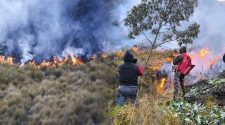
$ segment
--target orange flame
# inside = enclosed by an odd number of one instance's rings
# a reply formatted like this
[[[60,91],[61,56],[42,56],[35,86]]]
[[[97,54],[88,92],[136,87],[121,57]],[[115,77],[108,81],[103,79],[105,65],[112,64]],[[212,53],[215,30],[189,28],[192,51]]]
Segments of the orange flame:
[[[124,56],[124,52],[121,50],[119,51],[117,51],[116,54],[117,57],[122,58]]]
[[[139,47],[132,47],[130,50],[135,53],[137,53],[139,51]]]
[[[166,78],[163,78],[159,81],[161,82],[157,84],[157,92],[158,94],[162,94],[164,91],[166,82]]]
[[[10,57],[0,56],[0,63],[4,63],[12,65],[15,64],[13,63],[14,59],[15,58]]]
[[[200,50],[199,53],[200,57],[204,58],[206,56],[210,53],[209,52],[208,48],[204,48]]]

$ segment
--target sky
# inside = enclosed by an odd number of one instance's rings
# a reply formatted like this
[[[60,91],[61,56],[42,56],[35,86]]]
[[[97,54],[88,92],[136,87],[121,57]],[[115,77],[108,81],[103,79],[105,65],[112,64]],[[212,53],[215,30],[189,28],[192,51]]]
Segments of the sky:
[[[128,39],[129,28],[124,25],[124,21],[130,9],[135,5],[139,4],[142,0],[115,0],[111,1],[107,0],[81,0],[7,0],[0,0],[0,50],[4,50],[4,55],[13,56],[24,62],[34,58],[39,60],[48,59],[52,56],[66,56],[68,50],[73,52],[76,55],[84,55],[89,57],[94,53],[104,51],[113,52],[125,47],[131,47],[136,44],[147,44],[146,40],[144,36],[141,36],[135,39]],[[198,38],[194,42],[194,46],[197,50],[202,47],[207,47],[214,52],[217,53],[225,50],[225,24],[224,26],[225,18],[225,3],[214,0],[199,0],[199,5],[189,23],[198,22],[201,26],[201,31]],[[172,49],[178,47],[176,42],[172,42],[163,46],[164,49]]]
[[[193,45],[190,45],[190,47],[194,47],[193,46],[197,48],[208,47],[208,48],[216,53],[221,51],[225,51],[225,24],[224,26],[225,18],[225,2],[223,2],[215,0],[199,0],[199,4],[190,20],[190,23],[195,22],[196,22],[201,25],[200,30],[200,32],[199,37],[195,40]],[[173,42],[166,44],[161,48],[165,49],[173,49],[179,47],[176,42],[177,41],[173,41]],[[134,40],[128,41],[125,40],[124,42],[129,44],[131,41],[135,44],[145,42],[144,38],[142,35],[141,38]],[[136,4],[141,2],[138,0],[133,0],[137,2],[132,5]]]

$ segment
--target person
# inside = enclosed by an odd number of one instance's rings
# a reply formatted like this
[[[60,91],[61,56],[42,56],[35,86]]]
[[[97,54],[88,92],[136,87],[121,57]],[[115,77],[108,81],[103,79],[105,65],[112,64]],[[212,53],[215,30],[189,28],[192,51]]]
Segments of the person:
[[[174,93],[173,97],[175,101],[176,100],[178,99],[179,86],[181,86],[183,94],[183,98],[185,95],[185,90],[186,92],[185,88],[184,81],[185,76],[189,74],[189,73],[194,67],[194,65],[192,65],[190,56],[186,53],[187,51],[187,50],[186,46],[182,46],[179,50],[179,55],[174,59],[173,64],[175,67],[174,72],[175,70],[174,83]]]
[[[224,53],[223,60],[225,63],[225,55]]]
[[[137,90],[138,80],[138,76],[142,76],[144,72],[144,70],[142,66],[135,64],[137,63],[137,59],[135,59],[133,54],[129,51],[126,51],[125,55],[124,56],[124,64],[120,65],[118,69],[119,73],[119,85],[117,93],[117,97],[116,102],[117,106],[124,106],[125,103],[127,99],[131,100],[132,103],[135,104],[137,103]]]

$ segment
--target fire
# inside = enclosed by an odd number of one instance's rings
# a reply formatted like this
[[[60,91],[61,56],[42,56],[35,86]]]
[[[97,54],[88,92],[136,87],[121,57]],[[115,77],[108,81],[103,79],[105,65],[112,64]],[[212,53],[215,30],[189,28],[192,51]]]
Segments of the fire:
[[[139,47],[132,47],[130,50],[135,53],[137,53],[139,51]]]
[[[0,63],[4,63],[12,65],[15,64],[13,62],[14,58],[10,57],[0,56]]]
[[[208,70],[209,70],[219,62],[220,58],[222,58],[220,54],[216,55],[215,54],[214,56],[208,48],[204,48],[200,50],[198,51],[200,52],[192,52],[191,51],[190,56],[194,64],[196,64],[197,67],[199,67],[198,71],[200,68],[202,73]]]
[[[204,58],[206,56],[210,53],[209,52],[208,48],[204,48],[200,50],[199,53],[200,57]]]
[[[73,66],[74,65],[79,65],[83,64],[83,61],[79,58],[72,56],[71,58]]]
[[[152,66],[152,70],[155,71],[159,71],[161,69],[162,65],[163,64],[155,64]]]
[[[217,63],[218,65],[220,64],[219,62],[221,59],[224,53],[219,53],[216,55],[211,52],[210,49],[206,48],[203,48],[198,51],[193,51],[187,54],[191,56],[192,62],[196,66],[190,74],[191,81],[189,82],[194,83],[193,81],[196,81],[203,80],[209,77],[214,75],[213,73],[215,68],[217,68]],[[156,87],[157,92],[158,94],[162,94],[164,91],[166,87],[165,87],[167,82],[172,84],[173,82],[173,74],[172,70],[171,72],[168,72],[169,77],[167,78],[161,78]],[[165,60],[156,63],[152,65],[151,70],[155,71],[153,72],[162,71],[166,69],[162,69],[163,64],[170,63],[172,63],[173,59],[173,57],[167,57],[169,58],[165,58]],[[175,54],[174,57],[176,56]],[[188,80],[190,80],[189,78]]]
[[[29,64],[37,68],[46,67],[53,67],[62,66],[67,63],[68,63],[74,66],[80,65],[84,63],[80,58],[76,57],[71,54],[70,57],[66,57],[62,58],[58,57],[53,57],[52,61],[48,61],[44,60],[42,63],[38,64],[33,60],[28,62],[27,64]],[[3,63],[11,65],[16,65],[18,64],[14,63],[14,59],[15,58],[11,57],[0,56],[0,63]]]
[[[117,51],[116,54],[117,57],[122,58],[124,55],[124,51],[120,50],[121,51]]]
[[[153,64],[152,67],[149,68],[152,69],[154,71],[158,71],[163,67],[161,66],[165,63],[170,63],[174,60],[173,59],[172,57],[168,57],[164,60]]]
[[[161,78],[161,79],[157,85],[157,92],[158,94],[162,94],[164,91],[166,82],[166,78]]]

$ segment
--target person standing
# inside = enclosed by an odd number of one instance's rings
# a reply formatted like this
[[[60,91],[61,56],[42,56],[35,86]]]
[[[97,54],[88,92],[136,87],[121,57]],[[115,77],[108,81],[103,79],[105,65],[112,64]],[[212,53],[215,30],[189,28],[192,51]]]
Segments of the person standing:
[[[135,64],[137,63],[137,59],[135,59],[133,54],[129,51],[126,51],[125,55],[124,56],[124,64],[120,65],[118,71],[119,69],[119,85],[117,93],[117,97],[116,102],[117,106],[124,106],[125,103],[127,99],[131,100],[131,101],[134,105],[137,101],[138,77],[138,76],[142,76],[144,72],[144,70],[142,66]]]
[[[225,63],[225,55],[224,53],[223,60]]]
[[[187,50],[186,46],[182,46],[179,50],[179,55],[174,59],[173,64],[174,66],[175,64],[175,68],[174,85],[174,100],[177,100],[178,98],[179,86],[181,86],[183,94],[183,98],[185,96],[185,92],[186,92],[185,88],[184,81],[185,76],[189,74],[189,72],[196,66],[192,65],[190,56],[187,54]]]

